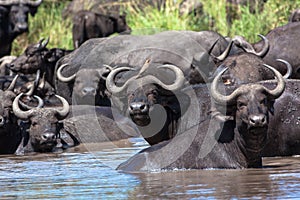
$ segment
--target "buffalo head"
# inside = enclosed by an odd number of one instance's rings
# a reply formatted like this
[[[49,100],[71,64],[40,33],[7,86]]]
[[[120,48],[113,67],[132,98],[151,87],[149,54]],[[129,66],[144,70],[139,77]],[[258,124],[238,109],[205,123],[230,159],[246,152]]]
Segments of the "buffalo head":
[[[18,57],[7,66],[14,72],[17,73],[30,74],[34,73],[43,66],[43,58],[44,54],[49,50],[46,47],[49,41],[49,39],[47,39],[44,43],[44,39],[41,39],[38,43],[28,46],[23,54]]]
[[[42,108],[43,102],[40,98],[36,96],[39,100],[39,105],[24,112],[19,106],[19,101],[23,94],[24,93],[20,93],[13,101],[13,112],[18,118],[28,122],[23,124],[24,127],[26,123],[27,124],[26,131],[28,131],[30,139],[30,142],[35,152],[46,152],[51,151],[57,144],[57,139],[59,132],[62,127],[59,121],[63,119],[68,116],[69,110],[69,105],[67,101],[63,98],[57,95],[55,96],[62,102],[63,106],[62,109],[54,108]]]
[[[122,34],[129,34],[131,33],[131,29],[127,24],[126,19],[126,15],[121,15],[116,17],[112,17],[110,18],[114,21],[115,31]]]
[[[29,12],[33,17],[37,11],[37,7],[42,3],[42,0],[33,1],[31,0],[3,0],[0,2],[0,6],[6,7],[10,9],[9,16],[9,20],[12,32],[16,36],[28,31],[28,16]]]
[[[172,138],[176,133],[177,121],[186,109],[189,104],[189,99],[178,91],[181,89],[184,84],[185,79],[182,70],[173,65],[165,65],[162,65],[155,68],[156,74],[141,75],[145,72],[145,67],[142,67],[137,75],[132,76],[121,86],[114,80],[117,74],[126,71],[133,70],[129,67],[122,67],[114,69],[108,76],[106,82],[106,87],[112,94],[113,101],[119,103],[115,100],[117,96],[123,96],[122,93],[127,94],[127,107],[118,106],[127,111],[134,123],[138,125],[144,138],[152,145],[164,140]],[[166,74],[165,79],[162,79],[163,74]],[[161,128],[158,130],[153,130],[159,127]]]
[[[61,72],[67,65],[65,64],[58,68],[57,72],[57,76],[58,80],[59,80],[66,83],[70,82],[74,82],[73,91],[72,90],[72,95],[77,104],[92,104],[96,103],[98,105],[99,102],[102,106],[101,100],[105,101],[106,97],[105,90],[105,76],[110,72],[111,68],[108,66],[105,67],[100,69],[89,69],[85,68],[81,69],[71,76],[67,77],[64,77]],[[107,102],[104,102],[104,106],[105,104]]]

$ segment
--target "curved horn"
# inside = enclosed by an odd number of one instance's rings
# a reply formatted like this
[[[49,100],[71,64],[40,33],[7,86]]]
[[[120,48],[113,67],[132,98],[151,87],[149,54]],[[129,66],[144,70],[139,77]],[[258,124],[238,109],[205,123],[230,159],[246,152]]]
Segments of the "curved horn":
[[[228,104],[230,105],[234,103],[233,101],[236,97],[244,92],[241,87],[238,88],[233,92],[229,95],[227,96],[222,94],[218,92],[217,85],[218,87],[218,81],[223,73],[227,70],[228,70],[228,67],[227,67],[223,69],[216,75],[216,76],[213,80],[211,86],[211,95],[214,100],[219,103],[224,104]]]
[[[49,42],[49,38],[50,40],[49,36],[44,43],[42,42],[46,39],[43,38],[40,40],[38,45],[38,49],[42,49],[46,47]]]
[[[35,90],[40,79],[40,70],[38,70],[36,76],[36,78],[33,82],[33,83],[30,88],[29,91],[24,94],[24,95],[28,96],[32,96]]]
[[[44,101],[38,96],[34,95],[32,96],[38,100],[38,104],[37,107],[34,107],[27,105],[21,101],[19,99],[19,104],[24,108],[28,110],[30,110],[36,108],[40,108],[44,107]]]
[[[57,71],[57,77],[60,81],[65,82],[66,82],[66,83],[71,81],[75,79],[76,77],[76,73],[69,77],[64,77],[61,72],[64,67],[68,66],[68,64],[64,64],[60,66]]]
[[[9,86],[6,90],[7,91],[13,91],[14,88],[16,84],[17,80],[17,79],[19,75],[17,74],[14,78]]]
[[[220,94],[217,89],[218,81],[223,73],[229,68],[224,68],[226,69],[221,70],[219,74],[215,77],[211,85],[211,95],[213,99],[217,102],[222,104],[226,104],[230,105],[234,103],[235,98],[241,94],[246,93],[247,91],[248,85],[243,85],[238,88],[228,96]],[[277,79],[277,87],[272,90],[270,90],[263,86],[259,87],[262,89],[274,98],[278,98],[283,92],[285,88],[285,82],[283,77],[279,71],[268,65],[264,64],[264,66],[270,69],[274,74]]]
[[[262,50],[260,52],[256,52],[252,44],[251,44],[242,37],[240,36],[235,36],[233,39],[234,43],[245,51],[245,52],[254,54],[260,57],[264,57],[267,52],[268,52],[269,48],[269,40],[264,36],[260,34],[257,35],[264,41],[264,46]]]
[[[61,119],[66,117],[68,114],[70,110],[70,107],[68,102],[62,97],[58,95],[54,95],[62,102],[63,106],[62,110],[56,110],[57,114]]]
[[[260,34],[257,35],[262,39],[263,39],[264,43],[264,47],[263,48],[260,52],[255,52],[257,51],[254,52],[257,56],[262,57],[264,57],[268,51],[270,46],[269,41],[266,37]]]
[[[276,60],[285,64],[287,68],[287,72],[286,73],[283,77],[283,78],[288,79],[292,74],[293,69],[292,68],[291,64],[285,60],[281,59],[276,59]]]
[[[104,80],[106,80],[107,76],[106,78],[107,74],[109,74],[113,69],[114,68],[108,65],[105,64],[103,65],[104,69],[103,68],[100,70],[99,71],[100,77]]]
[[[20,97],[24,94],[22,93],[21,93],[14,99],[13,103],[12,108],[15,115],[19,118],[23,120],[26,120],[34,114],[34,110],[22,111],[19,106],[19,101]]]
[[[264,87],[264,90],[269,94],[273,96],[273,98],[278,98],[283,92],[285,88],[285,80],[279,71],[272,67],[266,64],[263,65],[268,68],[272,71],[273,71],[273,72],[275,76],[276,79],[277,77],[277,84],[276,88],[275,88],[272,90],[270,90]]]
[[[233,44],[233,40],[231,40],[229,44],[226,48],[224,52],[220,55],[216,57],[217,56],[212,55],[213,57],[219,61],[221,61],[225,60],[225,59],[228,55],[230,51]]]
[[[112,70],[109,74],[106,79],[106,87],[108,91],[114,94],[116,94],[122,92],[128,85],[132,80],[136,78],[136,76],[134,76],[127,80],[124,85],[120,87],[115,84],[114,80],[116,75],[121,72],[126,71],[132,71],[135,69],[128,67],[120,67]]]
[[[175,78],[176,76],[174,83],[170,85],[167,85],[154,76],[152,75],[148,75],[139,79],[138,81],[141,81],[142,85],[144,85],[148,83],[155,83],[167,90],[174,91],[179,89],[183,86],[185,78],[183,73],[181,69],[174,65],[166,64],[158,68],[166,68],[172,70],[175,74]]]
[[[42,79],[41,79],[39,84],[38,87],[38,88],[43,89],[44,88],[46,83],[44,82],[46,82],[45,79],[45,73],[43,73]]]
[[[42,2],[42,0],[38,0],[34,1],[30,0],[20,0],[20,2],[28,5],[36,7],[40,5]]]

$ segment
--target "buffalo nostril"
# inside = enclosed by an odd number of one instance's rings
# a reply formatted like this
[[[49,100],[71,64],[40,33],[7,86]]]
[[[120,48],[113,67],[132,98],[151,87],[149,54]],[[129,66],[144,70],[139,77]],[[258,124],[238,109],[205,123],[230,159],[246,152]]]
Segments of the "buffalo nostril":
[[[129,107],[130,111],[145,112],[149,111],[148,110],[148,108],[147,104],[146,104],[143,102],[134,102],[132,103],[131,103]]]
[[[55,140],[56,137],[54,133],[45,133],[41,136],[43,140],[47,141],[51,140],[49,141],[54,140]]]
[[[84,87],[82,91],[84,95],[95,95],[96,93],[96,89],[91,87],[86,87],[85,89]]]
[[[254,116],[250,116],[249,121],[250,125],[253,126],[262,126],[266,124],[266,117],[263,115],[252,115]]]

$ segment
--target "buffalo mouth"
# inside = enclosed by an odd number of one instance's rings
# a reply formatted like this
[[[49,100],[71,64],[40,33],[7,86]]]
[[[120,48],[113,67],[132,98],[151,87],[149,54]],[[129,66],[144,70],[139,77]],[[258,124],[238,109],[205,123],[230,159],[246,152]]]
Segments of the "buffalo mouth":
[[[38,139],[32,139],[31,142],[33,149],[36,152],[52,152],[54,148],[57,144],[57,140],[56,139],[54,140],[47,140],[47,141],[40,139],[42,140]]]
[[[151,120],[148,114],[144,113],[137,113],[129,115],[131,116],[131,118],[136,125],[141,126],[148,126],[146,125],[150,124]]]
[[[56,140],[55,142],[43,142],[37,145],[32,144],[34,145],[32,145],[34,150],[34,151],[39,152],[52,152],[54,148],[57,144]]]

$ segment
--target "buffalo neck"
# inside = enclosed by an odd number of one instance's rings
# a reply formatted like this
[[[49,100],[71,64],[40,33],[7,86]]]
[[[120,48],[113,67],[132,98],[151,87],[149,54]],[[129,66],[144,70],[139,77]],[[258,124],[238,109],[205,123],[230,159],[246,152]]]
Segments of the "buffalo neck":
[[[262,151],[266,143],[267,135],[267,128],[258,128],[248,129],[245,125],[240,127],[236,127],[234,130],[235,139],[234,140],[234,144],[238,150],[241,155],[245,160],[244,162],[247,168],[252,167],[262,167]]]

